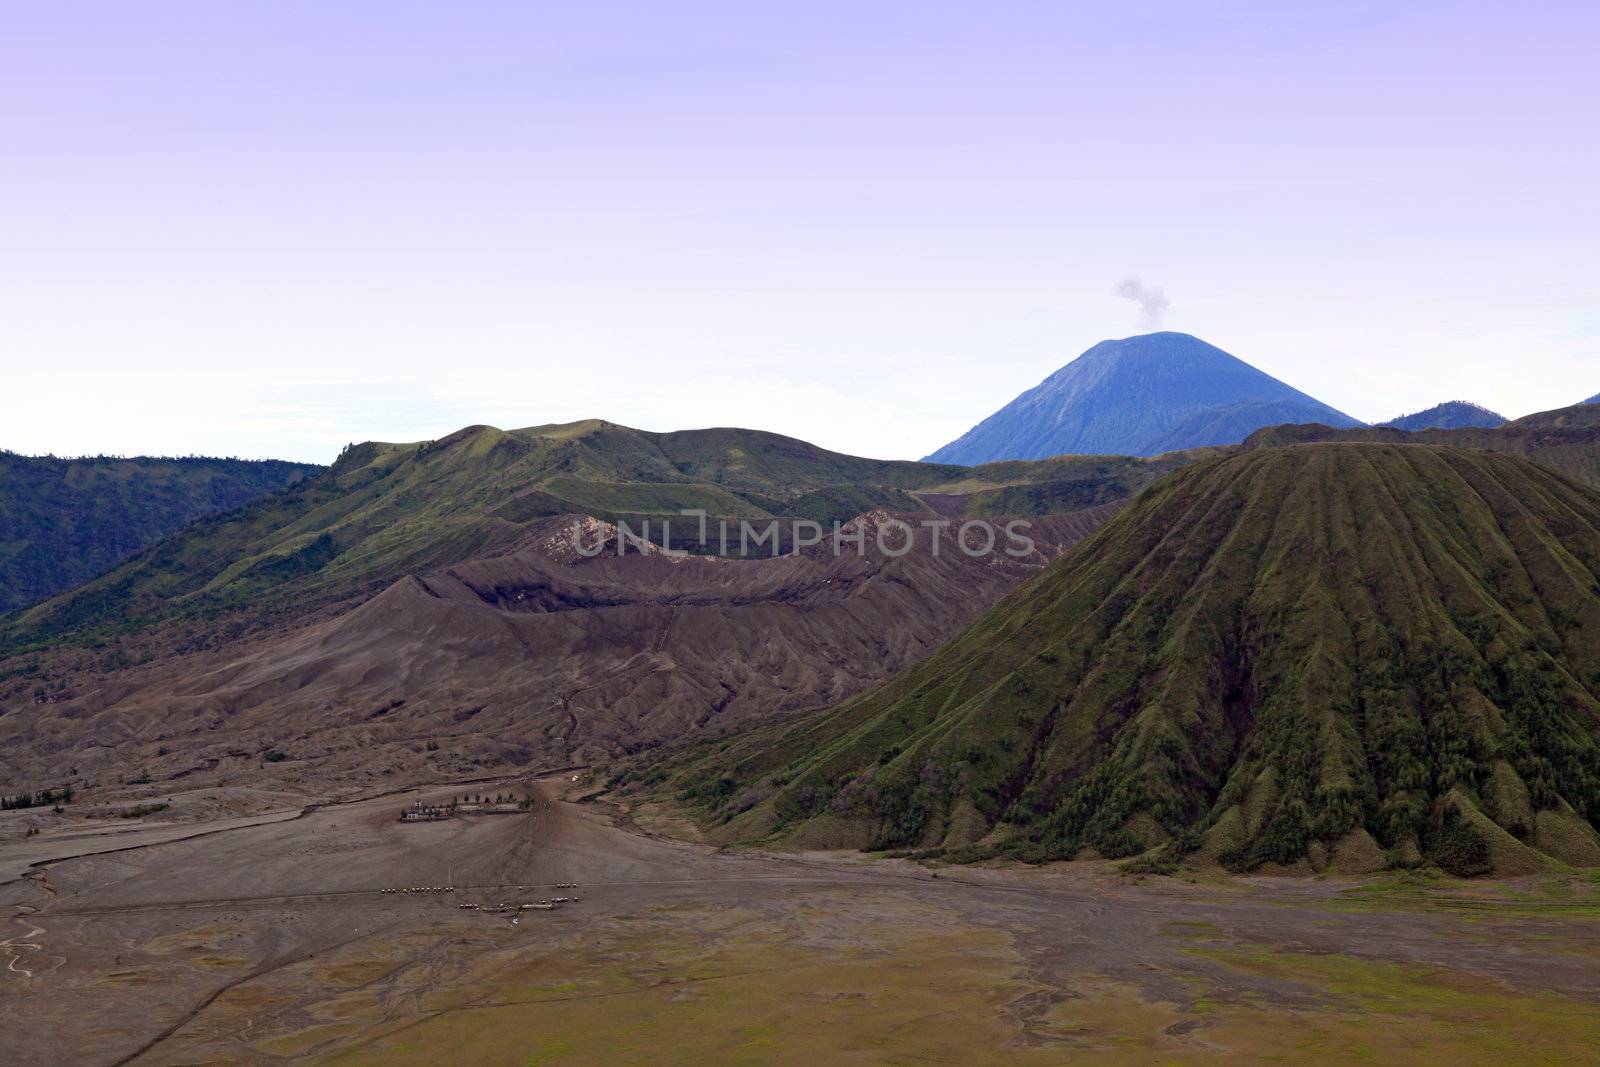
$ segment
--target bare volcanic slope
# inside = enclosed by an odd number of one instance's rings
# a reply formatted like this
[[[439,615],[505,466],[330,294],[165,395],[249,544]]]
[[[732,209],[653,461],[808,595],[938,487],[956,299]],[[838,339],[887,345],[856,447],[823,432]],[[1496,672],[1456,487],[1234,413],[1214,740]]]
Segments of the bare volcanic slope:
[[[1005,599],[940,651],[861,697],[789,724],[758,728],[722,752],[685,751],[654,771],[728,840],[947,850],[957,860],[1005,854],[1032,860],[1146,852],[1161,863],[1192,853],[1239,870],[1305,863],[1351,870],[1429,859],[1456,873],[1532,870],[1548,857],[1600,865],[1600,497],[1523,457],[1418,445],[1320,444],[1257,450],[1196,464],[1157,484],[1097,534]]]
[[[582,515],[546,520],[511,554],[479,558],[402,578],[360,607],[293,632],[81,679],[61,698],[11,707],[0,719],[0,749],[11,788],[55,785],[65,765],[85,779],[148,778],[153,791],[265,779],[314,787],[468,778],[488,767],[556,766],[618,756],[701,731],[712,732],[842,700],[927,654],[1005,592],[1111,516],[1114,505],[1034,522],[1018,542],[996,527],[994,553],[975,557],[956,548],[952,526],[934,547],[935,529],[922,526],[906,552],[901,537],[920,517],[886,531],[882,549],[876,531],[894,517],[877,511],[845,527],[865,536],[860,548],[850,539],[760,561],[674,555],[655,549],[615,554],[615,529]],[[985,524],[968,532],[974,552],[986,541]],[[609,550],[587,558],[574,544]]]
[[[1193,457],[1092,457],[974,468],[850,457],[777,435],[733,428],[653,434],[597,421],[508,431],[477,425],[430,443],[352,445],[331,468],[265,500],[197,523],[74,591],[0,620],[0,660],[19,650],[56,644],[115,641],[160,627],[160,647],[202,647],[320,607],[357,604],[399,579],[475,558],[514,552],[547,518],[576,512],[639,527],[648,521],[657,540],[667,520],[678,543],[698,532],[679,510],[702,509],[711,521],[795,517],[823,522],[845,521],[868,510],[937,511],[953,515],[1044,514],[1077,510],[1129,497],[1151,481]]]

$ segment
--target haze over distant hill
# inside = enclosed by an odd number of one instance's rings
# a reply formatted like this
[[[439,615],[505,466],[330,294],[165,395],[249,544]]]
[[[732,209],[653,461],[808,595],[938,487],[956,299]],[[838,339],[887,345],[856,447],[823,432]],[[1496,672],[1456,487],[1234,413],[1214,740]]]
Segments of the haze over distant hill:
[[[1503,416],[1479,405],[1464,401],[1449,401],[1419,412],[1398,417],[1375,425],[1413,431],[1433,428],[1446,429],[1466,427],[1492,428],[1505,424],[1508,420]]]
[[[1183,333],[1161,332],[1099,343],[957,439],[926,457],[929,461],[974,464],[1004,459],[1033,459],[1062,454],[1121,454],[1150,456],[1173,450],[1234,444],[1260,427],[1289,423],[1321,423],[1339,427],[1358,426],[1362,423],[1275,379],[1213,345]]]
[[[1600,404],[1600,393],[1582,402],[1585,404]]]
[[[93,577],[130,555],[202,516],[233,509],[322,469],[310,464],[206,458],[96,457],[65,459],[50,456],[30,457],[0,450],[0,613],[38,601]]]
[[[1158,864],[1193,853],[1241,871],[1269,864],[1364,870],[1431,859],[1456,874],[1537,870],[1549,855],[1574,864],[1600,860],[1600,497],[1521,457],[1430,446],[1349,443],[1263,449],[1199,462],[1169,477],[927,659],[853,701],[788,723],[765,726],[713,752],[695,748],[662,765],[666,794],[692,801],[718,841],[777,841],[804,847],[939,848],[956,860],[1008,855],[1031,860],[1151,853]]]

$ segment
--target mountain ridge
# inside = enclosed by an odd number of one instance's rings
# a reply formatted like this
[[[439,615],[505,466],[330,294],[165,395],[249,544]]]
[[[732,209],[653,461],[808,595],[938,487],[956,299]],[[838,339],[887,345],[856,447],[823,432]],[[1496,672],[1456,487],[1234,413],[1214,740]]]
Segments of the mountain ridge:
[[[329,468],[285,491],[224,514],[209,516],[128,559],[85,585],[0,619],[0,659],[24,646],[95,632],[102,636],[178,617],[247,611],[252,625],[275,614],[364,599],[406,574],[515,548],[532,525],[551,516],[578,513],[639,528],[648,521],[657,539],[667,521],[680,547],[693,547],[697,523],[680,510],[703,509],[714,532],[719,520],[843,522],[874,508],[961,516],[1059,514],[1123,499],[1190,457],[1072,457],[978,468],[852,457],[777,434],[732,428],[652,433],[597,420],[508,431],[479,424],[424,443],[367,442],[347,448]]]
[[[1321,443],[1240,452],[1192,464],[1152,487],[1109,524],[1004,599],[938,652],[858,698],[787,723],[761,727],[713,754],[691,749],[660,762],[651,775],[700,818],[715,842],[922,850],[959,862],[1003,855],[1032,860],[1147,854],[1148,863],[1178,863],[1191,856],[1240,870],[1300,864],[1356,871],[1429,859],[1456,873],[1535,871],[1550,858],[1600,864],[1600,648],[1585,637],[1600,628],[1600,495],[1522,457],[1417,444]]]
[[[1509,421],[1503,416],[1475,403],[1457,400],[1444,402],[1422,411],[1400,416],[1374,425],[1411,431],[1427,429],[1448,429],[1468,427],[1492,428],[1503,425]]]
[[[1265,428],[1249,435],[1238,447],[1243,450],[1318,442],[1354,442],[1415,443],[1519,454],[1590,487],[1600,487],[1600,406],[1579,405],[1531,414],[1495,427],[1431,428],[1413,431],[1377,426],[1340,429],[1314,423]]]

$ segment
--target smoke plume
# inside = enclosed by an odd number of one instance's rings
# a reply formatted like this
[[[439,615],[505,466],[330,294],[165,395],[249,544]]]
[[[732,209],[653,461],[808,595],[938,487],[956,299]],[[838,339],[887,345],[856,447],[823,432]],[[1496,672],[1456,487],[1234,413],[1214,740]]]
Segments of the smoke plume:
[[[1118,283],[1115,288],[1116,295],[1134,301],[1139,305],[1141,312],[1140,322],[1142,326],[1148,329],[1157,329],[1161,326],[1164,315],[1171,303],[1162,289],[1145,286],[1137,275],[1130,275]]]

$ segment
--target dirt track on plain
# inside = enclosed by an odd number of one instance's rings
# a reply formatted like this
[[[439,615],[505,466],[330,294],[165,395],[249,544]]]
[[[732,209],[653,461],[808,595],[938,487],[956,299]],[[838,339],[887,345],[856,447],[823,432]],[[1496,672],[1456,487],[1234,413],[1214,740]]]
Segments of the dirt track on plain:
[[[859,983],[819,1009],[845,1011],[881,977],[828,970],[869,957],[887,967],[923,954],[947,970],[971,953],[993,971],[970,988],[937,988],[939,997],[960,999],[983,987],[1007,993],[986,1010],[1001,1048],[1080,1052],[1086,1031],[1050,1021],[1112,994],[1176,1019],[1151,1030],[1152,1052],[1210,1054],[1219,1048],[1202,1002],[1280,1013],[1326,1010],[1329,991],[1227,954],[1242,950],[1448,973],[1516,997],[1557,995],[1584,1019],[1600,1010],[1600,923],[1585,909],[1370,907],[1352,905],[1348,884],[1299,880],[1130,883],[1103,865],[1077,864],[1041,869],[927,869],[857,856],[733,854],[630,832],[593,805],[557,802],[558,782],[520,788],[540,797],[532,812],[403,825],[396,818],[408,795],[329,806],[292,818],[50,861],[0,889],[6,916],[3,1041],[17,1064],[295,1062],[333,1055],[384,1062],[420,1039],[450,1063],[463,1013],[500,1010],[537,960],[541,986],[592,1011],[603,997],[648,998],[659,982],[701,982],[706,967],[755,967],[760,960],[792,958],[789,974],[815,967],[816,983]],[[481,913],[457,905],[536,901],[557,895],[579,896],[555,912]],[[618,988],[617,967],[646,969]],[[446,886],[454,892],[401,893],[384,890]],[[538,1013],[549,995],[515,1001]],[[851,1024],[869,1029],[887,1008]]]

